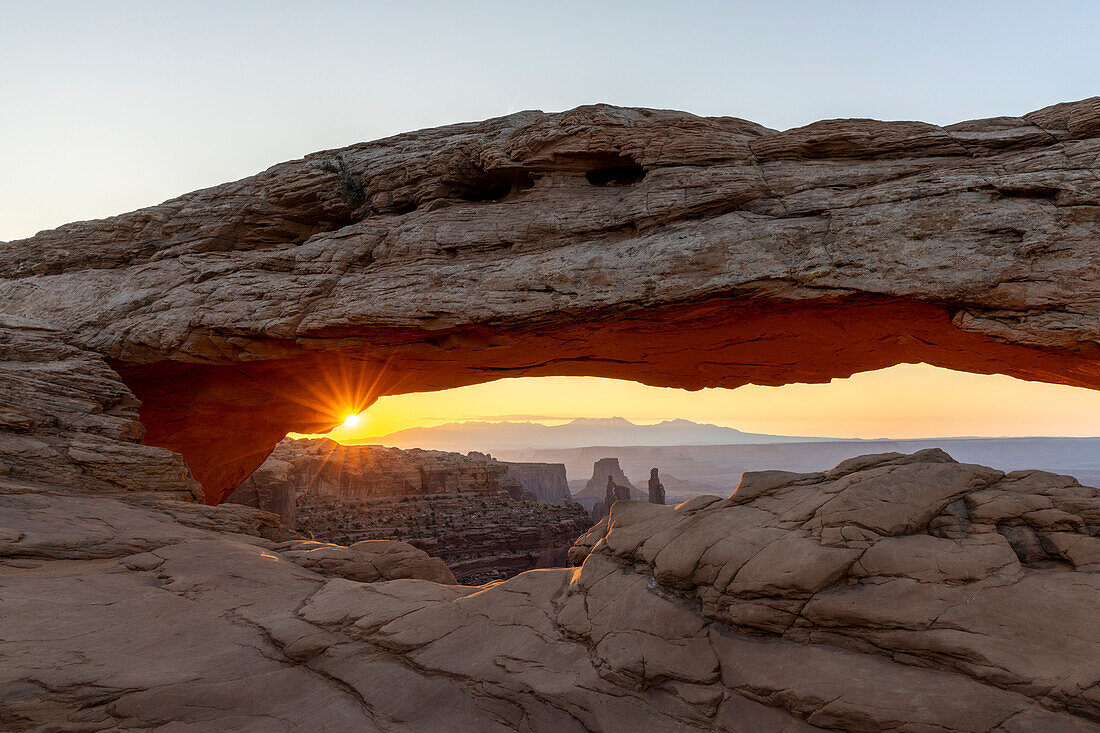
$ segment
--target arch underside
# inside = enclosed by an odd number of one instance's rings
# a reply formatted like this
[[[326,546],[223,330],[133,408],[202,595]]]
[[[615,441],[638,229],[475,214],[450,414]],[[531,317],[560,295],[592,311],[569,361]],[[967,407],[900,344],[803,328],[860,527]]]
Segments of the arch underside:
[[[474,328],[437,332],[342,332],[305,341],[264,345],[291,356],[279,359],[215,365],[170,361],[142,364],[112,363],[143,404],[140,417],[146,428],[145,443],[181,452],[211,504],[222,502],[266,457],[287,432],[323,432],[339,424],[346,414],[364,409],[380,396],[445,389],[518,376],[594,376],[628,379],[651,385],[691,389],[823,382],[897,364],[922,362],[949,369],[1100,389],[1100,356],[1095,349],[1072,351],[1007,343],[955,326],[959,311],[947,306],[902,299],[851,297],[801,301],[721,300],[508,330]]]

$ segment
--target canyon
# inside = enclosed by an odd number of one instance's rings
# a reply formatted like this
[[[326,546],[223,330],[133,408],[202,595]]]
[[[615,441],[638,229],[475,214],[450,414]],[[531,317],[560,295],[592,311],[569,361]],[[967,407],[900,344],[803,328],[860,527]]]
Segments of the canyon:
[[[1100,389],[1100,97],[1025,114],[941,125],[834,119],[780,133],[741,119],[599,105],[559,113],[525,112],[326,151],[113,219],[73,223],[0,248],[0,729],[658,731],[1099,731],[1100,492],[1062,474],[959,463],[942,451],[881,452],[801,471],[747,471],[733,490],[669,506],[621,500],[567,551],[576,567],[529,570],[502,582],[463,586],[442,561],[403,541],[371,538],[345,546],[301,538],[269,511],[224,502],[288,434],[324,432],[385,394],[441,389],[522,374],[608,376],[683,388],[818,381],[907,361]]]
[[[520,450],[506,450],[494,454],[510,460],[554,461],[565,464],[570,475],[587,475],[595,461],[614,455],[627,478],[640,485],[652,466],[658,466],[669,497],[684,501],[700,494],[728,494],[735,488],[743,472],[769,470],[810,471],[867,453],[894,452],[910,453],[929,448],[940,448],[963,462],[984,464],[1006,471],[1036,468],[1055,473],[1072,475],[1086,482],[1100,481],[1100,438],[1044,437],[1014,438],[933,438],[894,440],[884,439],[762,444],[632,446],[596,446],[560,449],[527,448]],[[596,498],[585,493],[586,479],[570,479],[575,491],[575,499],[583,504]]]
[[[229,501],[277,513],[285,526],[315,540],[349,545],[368,540],[402,540],[443,560],[461,583],[474,584],[502,580],[529,569],[568,566],[567,550],[592,524],[583,508],[571,501],[563,464],[503,463],[479,453],[463,454],[413,449],[405,450],[375,446],[345,446],[327,439],[284,439],[258,469],[229,497]]]

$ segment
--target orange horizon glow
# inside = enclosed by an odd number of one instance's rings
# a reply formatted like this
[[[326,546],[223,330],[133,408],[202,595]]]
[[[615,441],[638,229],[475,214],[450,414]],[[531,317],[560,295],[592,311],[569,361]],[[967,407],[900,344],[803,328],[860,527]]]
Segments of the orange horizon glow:
[[[552,425],[575,419],[620,416],[640,425],[678,418],[736,428],[745,432],[841,438],[917,438],[973,436],[1002,437],[1050,435],[1072,437],[1100,436],[1100,391],[1020,380],[1002,375],[976,375],[919,364],[903,364],[821,384],[793,384],[780,387],[745,386],[734,390],[716,388],[694,391],[648,386],[626,380],[580,377],[510,378],[456,389],[382,397],[366,410],[354,414],[324,436],[340,442],[379,439],[399,430],[468,421],[524,421]]]

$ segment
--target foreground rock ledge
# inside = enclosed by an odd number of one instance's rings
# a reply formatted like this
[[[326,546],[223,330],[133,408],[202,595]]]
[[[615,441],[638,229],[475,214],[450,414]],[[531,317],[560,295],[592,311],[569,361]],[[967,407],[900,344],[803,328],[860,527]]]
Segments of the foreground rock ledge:
[[[384,394],[447,388],[515,375],[595,375],[689,388],[819,381],[907,361],[1096,388],[1100,386],[1100,165],[1100,97],[1031,112],[940,127],[923,123],[835,119],[780,133],[733,117],[703,118],[680,112],[593,106],[556,114],[535,112],[411,133],[280,164],[258,175],[110,219],[70,224],[26,240],[0,244],[0,309],[59,330],[107,359],[141,401],[146,443],[180,452],[211,503],[221,502],[288,431],[318,432]]]
[[[573,549],[579,569],[529,571],[503,583],[482,587],[448,586],[445,569],[403,543],[362,543],[350,549],[285,538],[273,515],[238,506],[207,507],[138,494],[87,494],[0,482],[0,729],[91,730],[112,729],[470,731],[815,731],[1100,731],[1100,644],[1095,621],[1100,595],[1100,493],[1067,477],[1029,470],[1010,473],[955,462],[939,450],[857,457],[823,473],[750,472],[730,498],[700,497],[675,508],[623,501]]]

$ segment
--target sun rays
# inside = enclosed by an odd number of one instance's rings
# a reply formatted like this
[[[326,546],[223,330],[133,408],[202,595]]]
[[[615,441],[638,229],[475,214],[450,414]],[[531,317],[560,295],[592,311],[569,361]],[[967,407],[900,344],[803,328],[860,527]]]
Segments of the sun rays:
[[[345,354],[318,354],[311,357],[307,365],[290,372],[285,383],[278,388],[279,395],[312,411],[320,422],[329,424],[314,432],[323,432],[340,426],[355,427],[361,423],[360,414],[376,402],[378,398],[399,389],[404,377],[391,369],[391,359],[380,361],[372,360],[369,355]]]
[[[382,396],[399,390],[406,377],[391,368],[391,358],[381,361],[371,359],[369,354],[325,353],[312,355],[305,363],[287,372],[286,379],[272,391],[282,398],[306,408],[315,415],[318,424],[310,430],[315,436],[339,427],[353,428],[365,422],[361,415]],[[331,454],[326,453],[310,480],[314,480],[328,465]]]

